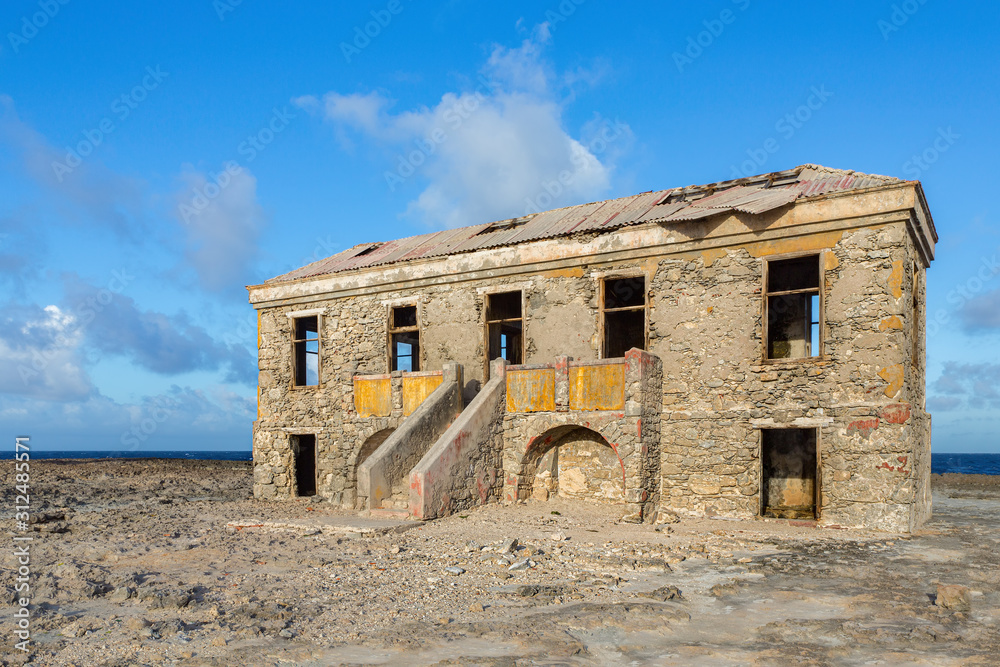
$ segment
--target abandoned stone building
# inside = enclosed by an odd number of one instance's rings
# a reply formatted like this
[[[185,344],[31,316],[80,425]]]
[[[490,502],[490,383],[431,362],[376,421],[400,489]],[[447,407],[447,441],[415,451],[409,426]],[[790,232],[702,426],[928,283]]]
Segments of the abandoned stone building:
[[[253,433],[254,493],[259,499],[319,495],[345,508],[395,511],[427,520],[487,502],[544,501],[556,495],[620,505],[626,521],[652,520],[660,510],[691,516],[800,518],[826,525],[911,532],[930,516],[930,417],[925,410],[925,272],[933,258],[937,234],[919,182],[806,165],[795,169],[732,181],[657,191],[398,240],[366,243],[247,289],[259,319],[259,405]]]

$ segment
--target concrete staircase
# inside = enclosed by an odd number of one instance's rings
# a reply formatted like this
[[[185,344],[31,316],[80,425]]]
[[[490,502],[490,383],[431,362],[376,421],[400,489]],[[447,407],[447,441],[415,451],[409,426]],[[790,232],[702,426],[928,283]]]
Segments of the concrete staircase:
[[[387,510],[402,510],[407,511],[409,506],[409,490],[407,486],[403,485],[397,485],[392,487],[392,495],[382,500],[381,508]]]
[[[409,511],[409,495],[407,486],[403,485],[394,485],[390,496],[382,499],[380,508],[374,508],[368,511],[369,516],[375,518],[393,519],[402,520],[411,518]]]
[[[384,516],[386,512],[408,514],[410,472],[432,446],[462,412],[462,370],[459,364],[448,362],[443,367],[443,381],[358,468],[358,494],[363,506],[368,508],[374,516],[378,514]]]

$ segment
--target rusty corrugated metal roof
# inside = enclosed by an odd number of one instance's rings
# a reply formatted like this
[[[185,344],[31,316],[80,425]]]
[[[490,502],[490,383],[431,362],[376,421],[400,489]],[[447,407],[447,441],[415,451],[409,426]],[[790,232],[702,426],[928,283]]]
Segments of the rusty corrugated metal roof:
[[[802,197],[820,196],[832,192],[864,189],[902,183],[900,179],[804,164],[794,169],[713,184],[642,193],[628,197],[561,208],[509,220],[442,231],[381,243],[365,243],[269,280],[267,284],[415,260],[506,246],[581,233],[606,232],[641,223],[691,221],[735,211],[750,214],[760,214],[789,204]]]

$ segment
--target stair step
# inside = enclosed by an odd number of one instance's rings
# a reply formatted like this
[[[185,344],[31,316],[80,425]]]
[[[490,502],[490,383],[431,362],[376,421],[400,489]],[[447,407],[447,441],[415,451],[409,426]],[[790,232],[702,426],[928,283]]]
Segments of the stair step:
[[[406,519],[410,518],[409,512],[407,510],[393,509],[373,509],[369,511],[369,516],[373,518],[400,519]]]
[[[408,509],[409,505],[409,501],[408,498],[403,498],[394,496],[394,497],[383,499],[382,504],[382,509]]]

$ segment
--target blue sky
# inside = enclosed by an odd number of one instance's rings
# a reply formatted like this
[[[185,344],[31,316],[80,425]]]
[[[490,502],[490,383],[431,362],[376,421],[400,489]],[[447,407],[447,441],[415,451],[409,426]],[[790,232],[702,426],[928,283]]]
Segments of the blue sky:
[[[0,426],[8,435],[31,434],[36,446],[54,449],[248,449],[254,409],[256,322],[243,288],[358,243],[520,215],[527,211],[816,163],[922,181],[941,237],[930,278],[929,392],[936,452],[1000,451],[1000,211],[994,196],[1000,100],[1000,14],[993,3],[922,0],[794,4],[741,0],[637,6],[581,0],[545,3],[387,2],[336,3],[208,0],[149,3],[10,0],[0,14]],[[553,188],[557,175],[568,168],[574,178]]]

